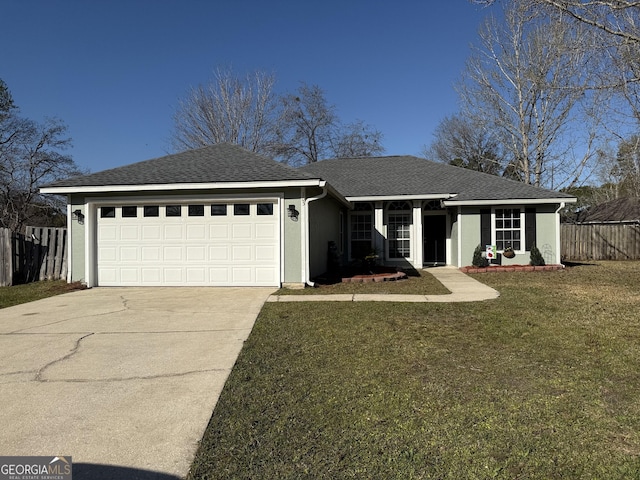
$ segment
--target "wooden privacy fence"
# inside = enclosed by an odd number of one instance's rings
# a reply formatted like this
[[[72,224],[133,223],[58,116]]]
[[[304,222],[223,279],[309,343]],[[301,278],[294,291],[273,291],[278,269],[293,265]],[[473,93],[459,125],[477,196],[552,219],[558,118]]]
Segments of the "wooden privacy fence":
[[[628,222],[626,223],[594,224],[561,224],[561,254],[563,259],[568,260],[640,260],[640,222]]]
[[[67,280],[67,230],[63,228],[41,227],[27,227],[24,235],[16,233],[4,228],[0,228],[0,286],[6,286],[27,283],[40,280],[55,280],[60,279]]]

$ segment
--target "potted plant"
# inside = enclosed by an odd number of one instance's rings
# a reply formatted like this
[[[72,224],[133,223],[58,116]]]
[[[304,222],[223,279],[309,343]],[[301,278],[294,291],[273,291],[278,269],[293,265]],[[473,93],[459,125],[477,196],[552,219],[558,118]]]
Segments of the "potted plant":
[[[506,258],[508,258],[510,259],[515,257],[515,252],[511,246],[509,244],[504,250],[502,255]]]

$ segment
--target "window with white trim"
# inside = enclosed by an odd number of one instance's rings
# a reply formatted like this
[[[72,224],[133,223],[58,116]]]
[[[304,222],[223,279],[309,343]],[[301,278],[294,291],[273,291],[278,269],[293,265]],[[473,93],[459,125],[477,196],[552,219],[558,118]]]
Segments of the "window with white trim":
[[[350,254],[352,259],[358,259],[363,258],[371,253],[373,247],[372,243],[373,217],[373,210],[370,203],[355,203],[354,210],[350,214]]]
[[[522,250],[522,243],[524,222],[522,218],[522,211],[518,208],[496,208],[494,214],[495,244],[498,250],[501,251],[508,247],[510,247],[517,251]]]
[[[411,247],[410,249],[411,240],[410,236],[412,215],[411,210],[411,206],[406,202],[391,202],[387,208],[388,256],[390,259],[399,258],[409,258],[411,255]]]

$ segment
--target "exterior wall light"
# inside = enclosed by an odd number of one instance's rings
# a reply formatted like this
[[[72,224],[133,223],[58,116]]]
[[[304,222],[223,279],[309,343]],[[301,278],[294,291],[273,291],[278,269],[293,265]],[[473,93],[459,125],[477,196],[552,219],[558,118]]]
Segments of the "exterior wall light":
[[[289,219],[290,217],[293,221],[297,221],[298,220],[299,212],[296,210],[295,205],[291,204],[289,205],[288,206],[287,212]]]
[[[80,209],[76,209],[76,210],[72,212],[72,218],[77,220],[79,224],[84,224],[84,220],[85,216]]]

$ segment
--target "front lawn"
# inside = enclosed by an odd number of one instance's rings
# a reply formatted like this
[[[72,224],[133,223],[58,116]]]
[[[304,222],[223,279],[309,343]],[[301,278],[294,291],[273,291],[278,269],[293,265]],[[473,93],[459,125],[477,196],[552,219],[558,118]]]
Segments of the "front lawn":
[[[474,277],[502,292],[498,300],[470,304],[340,303],[268,303],[264,307],[224,389],[192,467],[191,479],[265,478],[498,479],[624,479],[640,477],[640,264],[629,262],[578,266],[557,272],[481,274]]]
[[[63,280],[58,280],[54,281],[40,281],[22,285],[9,286],[5,287],[0,287],[0,308],[4,308],[15,305],[29,302],[84,288],[80,283],[68,283]]]
[[[331,294],[406,294],[429,295],[442,295],[451,293],[434,277],[428,273],[423,272],[411,275],[406,279],[393,281],[358,283],[341,283],[325,284],[317,283],[315,288],[294,289],[282,288],[275,292],[275,295],[313,295],[318,294],[322,295]]]

